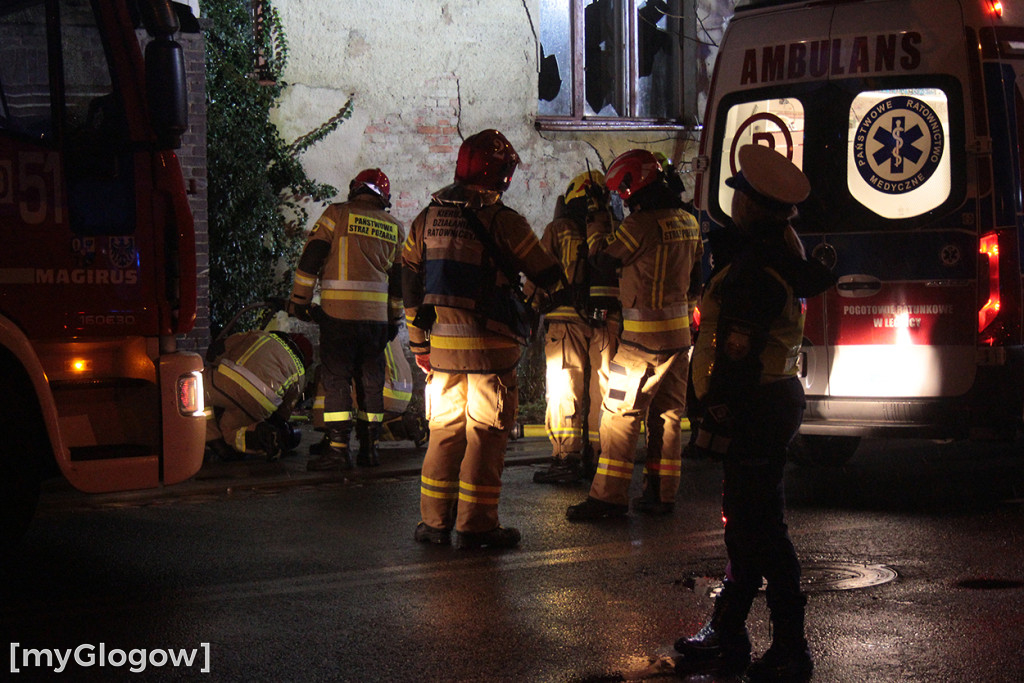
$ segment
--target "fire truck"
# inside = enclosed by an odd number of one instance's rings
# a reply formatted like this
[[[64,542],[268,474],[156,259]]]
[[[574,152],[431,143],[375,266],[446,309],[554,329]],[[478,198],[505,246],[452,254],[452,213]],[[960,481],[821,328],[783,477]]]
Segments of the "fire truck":
[[[177,337],[193,327],[196,309],[195,237],[182,172],[174,151],[188,125],[183,47],[174,40],[180,20],[169,0],[0,0],[0,515],[0,533],[5,541],[19,537],[32,519],[43,478],[61,473],[78,490],[96,493],[161,486],[190,478],[202,464],[205,428],[200,355],[177,350]]]
[[[1024,132],[1024,5],[996,0],[813,0],[740,2],[723,38],[714,71],[697,163],[695,199],[705,235],[728,223],[732,191],[724,181],[737,171],[737,151],[742,144],[764,144],[786,155],[807,173],[813,190],[796,223],[808,253],[833,269],[839,284],[808,303],[801,371],[809,404],[801,431],[804,455],[820,462],[840,463],[853,454],[861,437],[1014,438],[1024,415],[1024,362],[1022,280],[1024,212],[1021,190]]]

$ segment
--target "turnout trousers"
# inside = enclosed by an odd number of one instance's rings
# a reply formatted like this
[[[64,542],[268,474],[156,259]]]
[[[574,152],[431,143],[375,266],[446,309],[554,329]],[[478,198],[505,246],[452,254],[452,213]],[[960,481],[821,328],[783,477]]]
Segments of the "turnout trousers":
[[[548,322],[545,341],[547,402],[545,420],[547,432],[552,445],[552,457],[563,461],[569,453],[583,454],[585,444],[589,443],[594,457],[598,457],[601,451],[599,429],[604,395],[607,386],[608,369],[618,341],[615,326],[592,327],[585,322]]]
[[[353,398],[353,386],[359,406],[358,419],[378,423],[383,422],[384,406],[385,361],[384,350],[388,342],[386,323],[345,321],[328,318],[320,321],[321,382],[324,395],[324,426],[329,432],[349,428],[356,416]]]
[[[490,531],[499,525],[498,510],[506,446],[518,405],[517,372],[513,369],[502,373],[452,373],[432,371],[426,379],[426,408],[430,431],[430,439],[422,467],[420,504],[422,521],[432,527],[474,533]]]
[[[674,502],[680,478],[682,446],[681,422],[684,418],[688,363],[688,350],[654,353],[626,344],[620,344],[610,364],[608,386],[604,399],[600,430],[601,454],[589,496],[616,505],[628,504],[636,450],[642,422],[646,419],[649,447],[644,472],[644,496],[667,503]]]

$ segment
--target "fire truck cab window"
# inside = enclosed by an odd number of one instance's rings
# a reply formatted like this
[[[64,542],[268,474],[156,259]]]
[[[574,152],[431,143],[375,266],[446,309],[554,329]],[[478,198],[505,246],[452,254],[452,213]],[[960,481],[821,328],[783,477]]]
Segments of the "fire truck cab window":
[[[70,220],[74,233],[88,235],[122,235],[132,233],[135,223],[134,184],[131,148],[128,136],[129,126],[119,92],[115,94],[94,15],[89,0],[61,0],[61,30],[65,85],[64,118],[64,139]]]
[[[47,56],[47,38],[45,30],[45,9],[42,1],[27,7],[22,3],[15,5],[19,10],[5,12],[0,9],[0,132],[14,134],[36,140],[50,139],[53,131]]]

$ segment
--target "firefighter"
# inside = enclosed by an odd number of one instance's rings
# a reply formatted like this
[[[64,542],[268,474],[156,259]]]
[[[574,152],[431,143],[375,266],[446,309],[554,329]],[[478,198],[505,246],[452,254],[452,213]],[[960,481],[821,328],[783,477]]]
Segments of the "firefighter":
[[[809,197],[810,184],[802,172],[783,156],[765,146],[747,145],[738,150],[740,172],[725,182],[734,189],[730,215],[744,241],[727,266],[711,279],[702,298],[702,327],[693,356],[693,384],[702,415],[695,445],[723,461],[723,513],[728,561],[725,585],[716,602],[711,620],[695,635],[677,640],[682,665],[712,663],[737,674],[749,665],[751,644],[744,624],[763,578],[773,626],[772,647],[748,670],[752,681],[800,681],[811,677],[813,664],[804,633],[805,596],[800,589],[800,566],[784,520],[783,473],[787,449],[801,422],[805,403],[798,367],[807,297],[818,295],[834,283],[833,275],[817,261],[808,261],[790,223],[797,204]]]
[[[546,429],[552,445],[552,460],[547,469],[533,474],[536,483],[575,483],[592,474],[600,450],[599,427],[603,394],[607,380],[608,366],[617,344],[619,322],[616,275],[603,279],[588,266],[588,245],[605,239],[612,230],[603,173],[589,170],[572,180],[559,202],[559,214],[545,229],[540,242],[560,261],[568,286],[552,293],[550,302],[560,304],[545,315],[546,397]]]
[[[295,445],[288,418],[302,395],[306,382],[306,369],[310,366],[313,355],[312,343],[303,335],[258,330],[230,335],[224,341],[224,348],[203,371],[206,404],[213,409],[208,416],[206,439],[212,450],[225,459],[237,459],[242,454],[263,454],[270,460],[276,459]]]
[[[307,463],[307,470],[318,471],[354,468],[348,445],[354,423],[359,443],[356,464],[370,467],[379,465],[377,445],[384,416],[385,346],[396,336],[402,311],[399,253],[403,239],[403,225],[386,211],[390,204],[390,180],[379,168],[362,170],[351,180],[347,202],[331,204],[319,218],[305,245],[295,273],[288,312],[302,320],[315,320],[320,326],[321,381],[324,393],[324,424],[329,442],[321,454]],[[320,307],[312,307],[314,288],[320,283]],[[358,413],[353,402],[353,386],[358,405]]]
[[[648,151],[636,149],[619,155],[608,168],[607,188],[620,196],[630,212],[605,243],[591,249],[596,270],[620,269],[619,287],[623,324],[619,346],[611,362],[600,427],[601,455],[587,500],[567,508],[567,518],[575,522],[625,516],[629,508],[628,493],[633,472],[635,452],[642,422],[646,418],[648,447],[644,473],[643,495],[635,501],[635,510],[651,514],[671,513],[680,476],[682,443],[681,424],[685,412],[690,326],[700,284],[701,243],[696,218],[681,208],[679,197],[668,188],[656,158]]]
[[[459,150],[453,183],[434,193],[430,204],[415,218],[403,250],[403,289],[410,343],[417,364],[426,374],[426,398],[430,437],[421,473],[421,519],[413,535],[417,542],[444,544],[455,543],[457,548],[514,547],[520,542],[519,530],[499,525],[498,509],[505,449],[517,410],[518,396],[516,368],[524,345],[531,333],[518,314],[524,309],[517,293],[521,271],[537,286],[547,289],[560,282],[560,266],[544,248],[524,218],[501,201],[520,159],[507,139],[497,130],[485,130],[466,139]]]

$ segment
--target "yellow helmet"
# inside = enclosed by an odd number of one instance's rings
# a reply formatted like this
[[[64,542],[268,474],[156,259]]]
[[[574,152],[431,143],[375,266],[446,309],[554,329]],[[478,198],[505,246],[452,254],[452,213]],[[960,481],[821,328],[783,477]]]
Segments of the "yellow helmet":
[[[605,178],[604,174],[596,170],[589,170],[575,177],[568,186],[564,195],[564,201],[567,205],[572,200],[594,195],[594,189],[598,190],[598,194],[603,195],[605,191],[604,187],[605,183]]]

